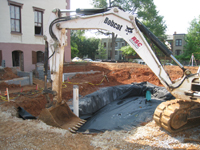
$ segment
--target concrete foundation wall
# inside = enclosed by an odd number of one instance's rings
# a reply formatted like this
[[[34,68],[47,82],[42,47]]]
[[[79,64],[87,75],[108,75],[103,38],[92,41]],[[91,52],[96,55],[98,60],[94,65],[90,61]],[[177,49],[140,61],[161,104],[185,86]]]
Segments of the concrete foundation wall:
[[[23,86],[28,85],[32,85],[33,83],[33,73],[31,72],[25,72],[19,71],[18,70],[17,75],[21,77],[20,78],[16,78],[11,80],[2,81],[0,82],[4,82],[8,84],[14,84]]]
[[[17,74],[18,76],[23,77],[29,77],[29,84],[26,85],[32,85],[33,83],[33,73],[31,72],[26,72],[18,71]],[[28,81],[27,80],[27,82],[28,82]]]
[[[10,80],[4,81],[5,83],[10,84],[14,84],[23,86],[27,85],[31,85],[28,83],[30,82],[30,78],[28,77],[21,77],[23,78],[18,78]]]

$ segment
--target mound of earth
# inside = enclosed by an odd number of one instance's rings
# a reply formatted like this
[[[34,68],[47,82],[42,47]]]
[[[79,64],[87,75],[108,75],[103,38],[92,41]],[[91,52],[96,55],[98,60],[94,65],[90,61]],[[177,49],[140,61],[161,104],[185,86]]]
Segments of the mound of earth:
[[[0,71],[0,80],[8,80],[16,78],[18,78],[20,77],[16,75],[11,68],[7,67],[5,68],[1,68]]]

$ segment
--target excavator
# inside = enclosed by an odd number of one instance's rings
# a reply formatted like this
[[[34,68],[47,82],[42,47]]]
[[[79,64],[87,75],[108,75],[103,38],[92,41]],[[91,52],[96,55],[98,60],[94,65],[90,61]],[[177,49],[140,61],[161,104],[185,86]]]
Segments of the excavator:
[[[171,51],[144,25],[133,15],[127,13],[117,7],[110,7],[112,8],[80,9],[76,9],[75,15],[66,15],[73,11],[69,10],[63,9],[54,9],[50,16],[44,38],[45,40],[45,62],[45,79],[46,81],[48,61],[50,66],[52,85],[52,89],[47,89],[45,84],[44,95],[46,96],[47,102],[46,108],[43,109],[39,116],[42,121],[49,125],[69,130],[74,133],[85,121],[76,116],[70,109],[66,102],[62,101],[62,83],[64,47],[67,43],[67,39],[66,34],[67,30],[81,30],[94,29],[105,30],[116,33],[128,43],[155,74],[163,85],[176,99],[164,102],[158,105],[154,113],[153,118],[159,126],[172,133],[188,129],[200,125],[200,85],[199,72],[192,74],[190,70],[187,69],[173,56]],[[171,58],[182,70],[183,74],[181,78],[172,81],[147,41],[146,37],[167,56]],[[53,96],[52,101],[48,96],[50,92]]]

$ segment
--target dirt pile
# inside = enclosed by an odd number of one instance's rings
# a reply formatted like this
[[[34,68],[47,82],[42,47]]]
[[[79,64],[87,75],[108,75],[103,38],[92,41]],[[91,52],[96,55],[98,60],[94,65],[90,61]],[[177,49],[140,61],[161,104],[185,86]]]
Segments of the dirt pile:
[[[3,69],[0,69],[0,80],[8,80],[16,78],[19,78],[19,76],[17,76],[14,72],[13,74],[13,70],[11,68],[7,67]]]

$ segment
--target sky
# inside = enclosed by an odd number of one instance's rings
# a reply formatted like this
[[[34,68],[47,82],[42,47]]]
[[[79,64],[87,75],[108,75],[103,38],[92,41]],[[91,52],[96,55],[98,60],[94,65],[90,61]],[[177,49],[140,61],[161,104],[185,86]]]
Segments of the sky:
[[[190,22],[195,18],[199,18],[198,17],[200,14],[200,0],[154,0],[154,4],[156,5],[156,9],[159,13],[159,15],[165,17],[162,19],[166,22],[165,23],[167,26],[166,34],[169,35],[173,35],[175,31],[178,34],[187,34],[187,31],[190,26]],[[93,6],[91,4],[92,0],[71,0],[71,9],[82,8],[93,8]]]

